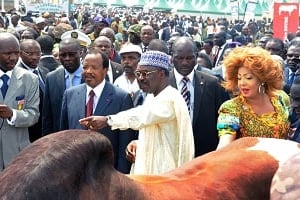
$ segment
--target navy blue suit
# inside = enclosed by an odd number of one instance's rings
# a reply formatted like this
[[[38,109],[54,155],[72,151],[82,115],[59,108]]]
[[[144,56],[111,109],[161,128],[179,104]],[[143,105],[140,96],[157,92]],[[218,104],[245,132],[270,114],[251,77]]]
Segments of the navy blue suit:
[[[66,87],[65,84],[65,75],[64,68],[61,66],[55,70],[47,74],[45,86],[45,92],[43,104],[42,128],[42,134],[45,135],[59,131],[59,122],[61,110],[62,97]]]
[[[86,96],[87,88],[86,84],[80,84],[82,85],[72,87],[72,88],[66,90],[63,97],[60,125],[60,130],[75,129],[86,129],[79,124],[79,119],[84,118],[85,114]],[[122,111],[132,108],[133,104],[130,95],[121,89],[112,85],[112,84],[107,81],[106,82],[93,115],[101,116],[105,116],[115,114]],[[114,163],[115,168],[121,172],[125,173],[129,173],[130,169],[130,164],[127,160],[125,156],[125,150],[129,142],[137,138],[137,132],[130,129],[124,130],[122,131],[118,129],[112,131],[110,127],[107,127],[99,130],[99,132],[103,134],[109,138],[113,146],[114,154],[115,158]]]

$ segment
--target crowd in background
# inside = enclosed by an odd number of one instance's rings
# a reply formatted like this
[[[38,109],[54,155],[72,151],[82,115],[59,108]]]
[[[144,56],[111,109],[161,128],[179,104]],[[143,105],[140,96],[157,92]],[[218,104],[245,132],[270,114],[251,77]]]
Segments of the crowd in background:
[[[157,71],[161,72],[164,83],[178,89],[183,95],[192,125],[196,157],[227,145],[236,138],[248,136],[270,137],[300,141],[298,126],[298,88],[293,84],[300,72],[300,32],[288,34],[286,39],[273,38],[272,19],[251,20],[247,22],[240,20],[232,20],[222,17],[207,17],[172,14],[164,12],[144,12],[138,9],[96,7],[92,10],[87,7],[79,6],[70,15],[45,12],[35,16],[30,10],[26,16],[21,16],[16,12],[1,11],[0,22],[1,32],[12,33],[20,43],[20,57],[15,59],[17,67],[26,69],[36,74],[35,84],[39,83],[39,101],[35,103],[41,116],[35,122],[26,125],[29,129],[29,138],[31,142],[45,135],[61,130],[73,128],[82,129],[78,120],[86,116],[79,116],[81,110],[84,113],[90,97],[90,90],[100,87],[94,100],[106,105],[110,100],[109,91],[114,91],[115,96],[122,99],[106,110],[94,108],[89,115],[111,115],[143,104],[143,99],[148,98],[148,90],[142,87],[156,80],[148,78],[155,75]],[[130,165],[125,158],[131,152],[130,162],[135,162],[135,144],[130,142],[137,140],[137,132],[133,130],[111,130],[107,126],[99,131],[105,134],[112,142],[115,155],[115,167],[120,171],[128,174]],[[156,68],[151,71],[140,71],[140,60],[147,51],[159,51],[168,55],[170,67],[153,65],[152,61],[146,64]],[[16,52],[17,47],[12,38],[3,33],[3,40],[9,44],[14,43]],[[98,77],[97,84],[91,81],[94,75],[90,75],[94,69]],[[12,110],[7,118],[9,127],[11,118],[16,115]],[[98,66],[99,60],[103,62],[99,71],[90,66]],[[107,99],[101,99],[99,95],[107,92]],[[0,53],[8,53],[2,45]],[[86,83],[86,87],[78,88],[81,83]],[[8,59],[0,57],[1,63]],[[75,97],[80,93],[83,98]],[[8,159],[1,165],[6,166]],[[82,99],[76,103],[74,99]],[[99,55],[93,51],[101,52]]]

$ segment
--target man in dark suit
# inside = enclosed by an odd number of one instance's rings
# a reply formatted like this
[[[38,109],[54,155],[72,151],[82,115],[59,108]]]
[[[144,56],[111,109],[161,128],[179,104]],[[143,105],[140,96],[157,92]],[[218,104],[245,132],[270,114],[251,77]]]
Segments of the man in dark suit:
[[[224,53],[225,51],[228,47],[228,45],[226,41],[226,32],[222,31],[220,31],[213,36],[213,40],[214,46],[212,50],[213,62],[213,67],[216,67],[221,64],[222,61],[224,57]]]
[[[193,129],[195,146],[195,156],[199,156],[208,152],[215,150],[218,144],[218,136],[216,126],[218,115],[218,111],[219,107],[224,101],[229,99],[229,95],[225,91],[220,85],[218,79],[211,75],[194,69],[197,57],[197,49],[192,39],[185,37],[180,37],[174,42],[172,50],[172,62],[174,66],[174,70],[170,75],[170,84],[181,92],[183,85],[182,80],[184,76],[189,80],[187,84],[190,95],[190,117],[191,115]]]
[[[40,35],[36,40],[40,45],[42,54],[40,58],[39,66],[41,66],[48,69],[50,71],[54,71],[59,65],[59,64],[56,60],[52,54],[52,51],[54,46],[54,42],[53,38],[48,35]]]
[[[288,95],[290,92],[290,88],[294,81],[296,77],[300,75],[299,66],[300,68],[300,45],[298,44],[294,44],[290,46],[289,47],[287,51],[287,57],[286,61],[287,65],[284,69],[284,84],[283,89]]]
[[[173,34],[178,33],[181,37],[184,33],[185,32],[181,29],[177,27],[176,26],[174,19],[173,21],[172,19],[169,23],[169,25],[163,28],[162,33],[160,39],[161,39],[167,42],[172,36]]]
[[[86,83],[66,90],[64,94],[62,106],[62,112],[60,122],[60,126],[61,130],[74,129],[86,129],[79,124],[79,119],[92,115],[108,115],[115,114],[133,107],[132,101],[130,95],[126,92],[105,80],[106,74],[108,70],[109,60],[107,56],[100,51],[92,50],[92,52],[88,53],[83,64],[83,76]],[[112,130],[109,128],[105,128],[98,130],[98,131],[108,137],[112,143],[115,157],[115,168],[124,173],[129,173],[130,169],[130,163],[126,160],[125,153],[126,146],[131,140],[136,139],[136,132],[130,129],[122,131],[120,129]]]
[[[41,49],[39,44],[37,41],[30,39],[26,39],[21,42],[20,47],[20,57],[19,61],[16,66],[23,68],[37,75],[39,79],[39,95],[40,99],[39,108],[40,116],[38,121],[39,122],[34,125],[30,127],[29,128],[29,137],[31,142],[33,142],[41,137],[42,137],[42,116],[43,110],[42,112],[44,94],[45,88],[45,82],[46,76],[49,71],[49,70],[41,66],[39,66],[39,62],[41,54]]]
[[[94,41],[93,48],[96,50],[100,51],[104,53],[109,57],[111,52],[111,50],[113,47],[111,40],[108,37],[104,36],[100,36]],[[106,78],[107,81],[108,79],[110,83],[113,83],[117,78],[123,74],[123,69],[121,65],[121,64],[114,62],[111,60],[109,60],[109,66]]]
[[[3,28],[6,29],[8,28],[9,24],[9,20],[7,16],[6,17],[6,12],[3,8],[1,11],[0,19],[0,23],[4,24],[3,25]]]
[[[153,27],[149,25],[146,25],[141,28],[140,38],[141,36],[141,43],[140,45],[143,53],[147,51],[148,49],[149,43],[154,39],[155,35],[154,36],[154,31]]]
[[[59,123],[63,94],[66,89],[71,87],[82,83],[82,66],[80,62],[80,52],[81,48],[78,40],[73,38],[69,38],[71,39],[66,39],[60,42],[59,47],[59,58],[62,65],[55,70],[47,74],[45,86],[45,93],[43,105],[42,128],[42,134],[44,135],[58,131],[60,126]]]
[[[118,52],[117,53],[115,46],[113,45],[117,44],[114,42],[116,41],[115,37],[115,33],[113,29],[108,27],[103,28],[100,32],[100,36],[105,36],[111,40],[112,44],[112,46],[111,51],[109,55],[109,59],[114,62],[117,63],[121,64],[121,57]]]

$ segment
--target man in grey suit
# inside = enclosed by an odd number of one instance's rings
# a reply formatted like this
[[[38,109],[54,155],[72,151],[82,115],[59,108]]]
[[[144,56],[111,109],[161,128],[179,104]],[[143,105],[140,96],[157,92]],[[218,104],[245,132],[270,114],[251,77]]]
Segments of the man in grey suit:
[[[39,91],[40,101],[39,108],[40,116],[38,121],[39,122],[34,125],[30,127],[29,128],[29,132],[30,142],[33,142],[41,137],[42,137],[42,115],[43,111],[42,110],[43,102],[45,87],[45,82],[46,76],[49,71],[46,67],[39,66],[39,62],[41,55],[41,50],[40,46],[38,42],[32,39],[25,39],[27,40],[23,40],[20,44],[20,57],[19,61],[16,66],[19,67],[23,68],[37,75],[39,79]]]
[[[55,70],[47,74],[45,86],[45,93],[43,105],[42,128],[42,134],[44,135],[55,132],[59,131],[59,121],[60,117],[63,94],[66,89],[71,87],[82,83],[82,66],[80,62],[80,52],[81,48],[78,40],[73,38],[69,38],[61,41],[59,45],[59,54],[60,62],[63,64]]]
[[[86,83],[66,90],[64,94],[60,122],[60,130],[75,129],[86,129],[79,124],[79,119],[92,115],[108,115],[115,114],[133,107],[133,103],[129,94],[121,89],[113,85],[105,79],[109,64],[109,58],[103,53],[97,50],[93,50],[87,54],[83,64],[83,77]],[[129,173],[130,169],[130,164],[125,157],[125,150],[128,143],[132,140],[136,139],[137,133],[131,129],[125,130],[112,130],[109,128],[104,128],[97,131],[108,137],[112,143],[115,157],[114,164],[115,168],[121,172],[125,173]]]
[[[19,53],[20,49],[19,42],[16,37],[9,33],[0,33],[0,83],[1,87],[0,98],[0,118],[2,118],[0,125],[0,169],[4,169],[13,158],[25,147],[30,143],[29,141],[28,128],[37,122],[39,117],[39,85],[37,76],[21,68],[15,66],[19,58]]]

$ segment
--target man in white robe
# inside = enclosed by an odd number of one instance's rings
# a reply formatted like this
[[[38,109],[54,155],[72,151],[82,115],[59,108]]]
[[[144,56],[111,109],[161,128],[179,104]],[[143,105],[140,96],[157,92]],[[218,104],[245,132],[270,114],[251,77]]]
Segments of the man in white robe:
[[[160,174],[178,167],[194,158],[194,141],[192,128],[188,110],[185,102],[179,91],[168,85],[169,65],[169,55],[158,51],[146,51],[141,57],[139,64],[135,73],[141,87],[144,91],[154,95],[148,95],[143,105],[109,116],[93,116],[86,118],[80,120],[80,123],[90,129],[97,130],[106,126],[111,126],[112,129],[132,129],[139,130],[139,138],[137,143],[135,163],[131,171],[132,174]]]

